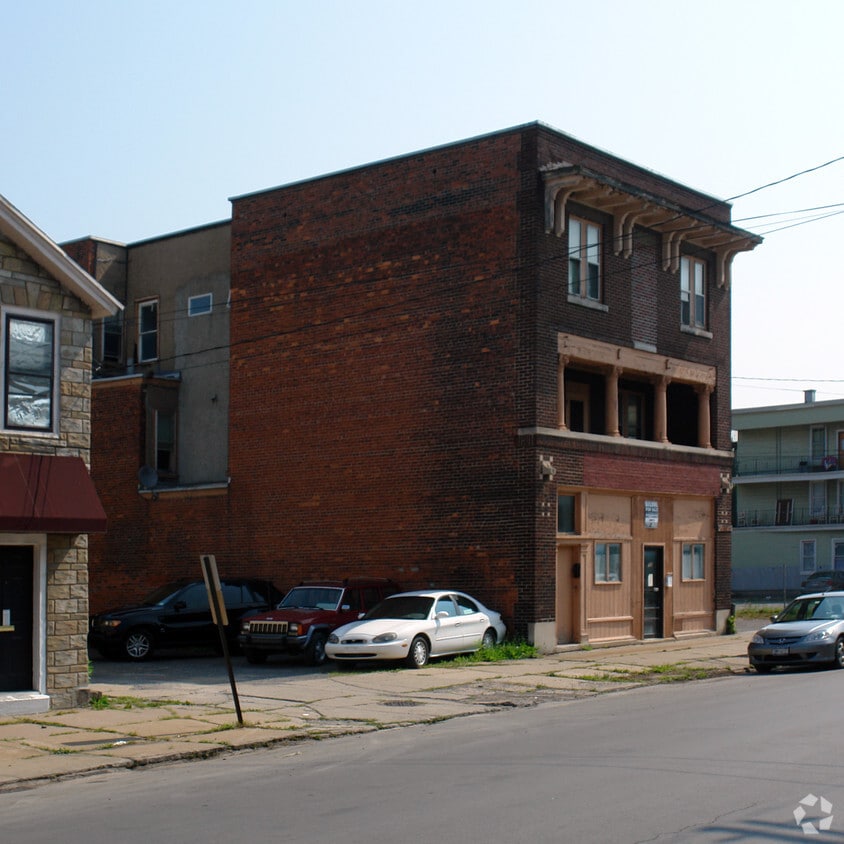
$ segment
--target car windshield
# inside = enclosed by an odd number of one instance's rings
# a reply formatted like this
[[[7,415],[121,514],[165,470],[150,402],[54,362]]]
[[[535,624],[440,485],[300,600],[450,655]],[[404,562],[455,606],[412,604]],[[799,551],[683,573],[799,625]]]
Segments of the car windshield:
[[[170,597],[185,586],[187,584],[180,582],[169,583],[156,589],[147,595],[143,600],[139,602],[141,606],[156,606],[162,604]]]
[[[844,619],[844,598],[816,597],[815,598],[799,599],[792,602],[776,619],[776,623],[783,623],[807,620],[821,620]]]
[[[341,588],[301,586],[292,589],[278,605],[278,609],[298,608],[309,609],[336,610],[340,602],[343,592]]]
[[[365,615],[365,619],[387,619],[422,620],[428,617],[434,602],[434,598],[427,596],[398,596],[385,599],[374,607]]]

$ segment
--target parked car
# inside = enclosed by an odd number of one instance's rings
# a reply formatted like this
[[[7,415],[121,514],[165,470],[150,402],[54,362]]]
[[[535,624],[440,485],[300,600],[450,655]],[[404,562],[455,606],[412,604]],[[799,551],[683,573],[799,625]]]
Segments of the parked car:
[[[834,590],[844,590],[844,571],[832,570],[817,571],[801,583],[801,588],[804,594]]]
[[[766,626],[755,634],[748,646],[749,664],[760,673],[767,673],[777,666],[803,666],[826,663],[844,669],[844,590],[799,596],[794,600]]]
[[[389,579],[357,578],[340,581],[324,581],[304,582],[290,590],[275,610],[253,614],[243,619],[238,640],[249,664],[261,664],[272,654],[285,654],[302,655],[308,664],[319,665],[325,661],[325,645],[332,630],[358,618],[388,596],[401,591],[401,587]]]
[[[378,660],[403,660],[412,668],[423,668],[431,657],[478,651],[481,647],[490,647],[503,639],[506,628],[499,613],[489,610],[477,600],[461,592],[432,590],[425,590],[398,594],[388,598],[366,614],[362,620],[348,624],[334,631],[329,638],[326,653],[331,659],[344,663]]]
[[[88,643],[106,658],[126,658],[137,661],[147,659],[160,648],[195,646],[221,647],[218,629],[212,618],[206,586],[203,580],[172,582],[158,588],[137,604],[116,609],[93,616],[90,621]],[[227,635],[230,642],[235,643],[241,619],[245,613],[272,607],[281,599],[282,593],[269,581],[247,578],[221,578],[222,593],[228,619]]]

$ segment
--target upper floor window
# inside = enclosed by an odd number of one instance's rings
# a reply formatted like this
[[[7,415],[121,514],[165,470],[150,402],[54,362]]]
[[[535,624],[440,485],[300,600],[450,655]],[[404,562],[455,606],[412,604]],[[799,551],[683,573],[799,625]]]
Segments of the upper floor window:
[[[569,220],[569,236],[568,245],[569,267],[568,292],[572,295],[600,302],[601,296],[600,248],[600,226],[572,216]]]
[[[189,297],[188,304],[188,314],[190,317],[212,313],[213,299],[211,292],[200,295]]]
[[[628,390],[620,390],[618,399],[619,419],[619,431],[623,437],[638,439],[644,439],[644,411],[645,399],[642,394]]]
[[[102,360],[120,360],[122,347],[122,313],[111,316],[105,317],[102,322]]]
[[[682,257],[680,264],[680,274],[681,325],[696,328],[706,328],[706,266],[704,262],[698,259],[689,257]]]
[[[171,476],[176,474],[176,434],[175,414],[156,410],[155,417],[155,436],[156,468],[160,475]]]
[[[57,368],[57,318],[41,318],[7,313],[4,326],[4,344],[3,391],[4,406],[3,423],[5,428],[49,432],[55,428],[54,411],[56,400]]]
[[[158,300],[149,300],[138,304],[138,356],[139,362],[155,360],[158,356]]]

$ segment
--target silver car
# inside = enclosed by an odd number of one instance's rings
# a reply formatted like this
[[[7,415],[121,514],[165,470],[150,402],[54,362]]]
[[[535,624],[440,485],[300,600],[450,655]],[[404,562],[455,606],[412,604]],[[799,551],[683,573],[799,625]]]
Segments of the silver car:
[[[827,663],[839,668],[844,668],[844,591],[837,591],[804,595],[795,599],[765,627],[755,634],[748,646],[748,655],[751,666],[759,673],[767,673],[777,666],[802,666]]]

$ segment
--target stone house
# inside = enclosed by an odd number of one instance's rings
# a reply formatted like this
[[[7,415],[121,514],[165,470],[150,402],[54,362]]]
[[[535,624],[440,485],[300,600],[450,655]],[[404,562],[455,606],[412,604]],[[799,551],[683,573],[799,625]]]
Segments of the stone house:
[[[91,323],[119,312],[121,305],[8,201],[0,197],[0,448],[0,714],[19,714],[75,705],[84,699],[88,678],[87,635],[88,613],[88,533],[106,530],[106,516],[89,475],[91,426]]]
[[[462,588],[504,613],[508,626],[548,650],[569,642],[602,642],[690,635],[722,628],[731,604],[730,284],[732,258],[761,240],[731,223],[730,205],[537,122],[232,199],[232,220],[127,246],[87,238],[65,248],[127,306],[117,325],[95,324],[96,346],[112,355],[94,386],[93,473],[110,519],[110,533],[92,540],[92,603],[101,609],[114,593],[129,598],[174,576],[197,575],[200,553],[214,553],[224,573],[267,576],[284,588],[305,577],[388,576],[410,588],[432,585]]]

